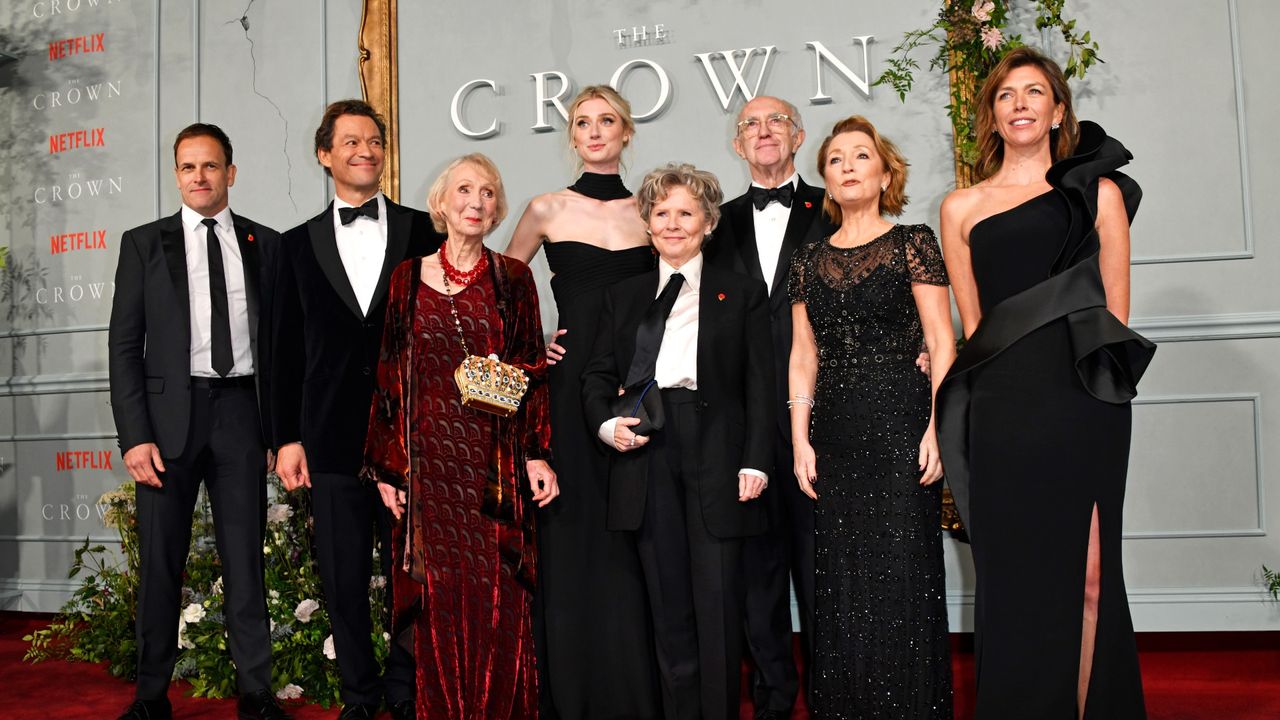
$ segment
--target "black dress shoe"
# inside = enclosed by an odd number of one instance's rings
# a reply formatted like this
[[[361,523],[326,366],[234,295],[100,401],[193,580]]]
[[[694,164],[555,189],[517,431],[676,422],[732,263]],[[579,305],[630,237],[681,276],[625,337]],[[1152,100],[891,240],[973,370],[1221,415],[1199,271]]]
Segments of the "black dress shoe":
[[[158,700],[147,701],[136,699],[117,720],[172,720],[171,706],[166,697]]]
[[[353,704],[344,706],[338,717],[338,720],[373,720],[377,713],[378,707],[374,705]]]
[[[237,706],[239,720],[291,720],[291,716],[285,713],[269,690],[264,689],[240,696]]]
[[[388,707],[392,720],[417,720],[416,708],[414,700],[404,700],[399,702],[389,704]]]

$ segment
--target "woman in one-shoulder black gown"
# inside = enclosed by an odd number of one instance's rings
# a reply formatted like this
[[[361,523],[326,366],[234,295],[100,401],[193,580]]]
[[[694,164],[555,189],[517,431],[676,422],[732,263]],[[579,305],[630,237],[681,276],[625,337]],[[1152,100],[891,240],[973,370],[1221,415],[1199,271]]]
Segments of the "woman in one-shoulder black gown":
[[[505,253],[527,263],[542,247],[553,276],[551,283],[558,314],[555,362],[550,369],[551,460],[562,492],[558,500],[538,512],[539,584],[534,603],[535,642],[538,651],[540,716],[544,720],[645,720],[661,716],[646,591],[631,534],[605,530],[608,459],[594,428],[587,427],[583,412],[580,378],[596,334],[599,304],[604,288],[653,268],[656,262],[633,198],[618,175],[620,155],[635,131],[627,101],[606,85],[584,88],[570,106],[569,139],[585,171],[570,188],[534,197],[521,218]]]
[[[1130,160],[1128,152],[1093,123],[1075,121],[1065,80],[1054,62],[1027,47],[1013,52],[994,70],[979,96],[979,134],[986,138],[978,170],[985,182],[951,194],[942,206],[943,248],[968,340],[937,393],[937,408],[943,464],[971,539],[976,573],[976,629],[977,716],[980,720],[1145,718],[1140,672],[1121,565],[1122,512],[1130,442],[1131,398],[1155,347],[1128,329],[1128,226],[1141,194],[1136,184],[1115,170]]]

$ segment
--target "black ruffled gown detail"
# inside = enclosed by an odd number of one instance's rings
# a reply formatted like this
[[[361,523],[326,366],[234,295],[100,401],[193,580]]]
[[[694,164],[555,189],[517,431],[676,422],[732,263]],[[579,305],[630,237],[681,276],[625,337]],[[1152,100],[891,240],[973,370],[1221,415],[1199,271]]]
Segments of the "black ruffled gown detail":
[[[1121,563],[1122,512],[1130,442],[1131,400],[1155,346],[1123,325],[1107,310],[1098,262],[1099,242],[1095,227],[1099,177],[1107,177],[1120,186],[1131,221],[1142,192],[1132,180],[1117,172],[1132,156],[1094,123],[1083,122],[1077,155],[1054,164],[1046,176],[1053,189],[979,223],[970,232],[971,261],[983,317],[938,391],[937,410],[943,463],[971,540],[976,573],[975,627],[978,720],[1072,720],[1076,717],[1086,558],[1093,505],[1099,508],[1101,583],[1095,649],[1085,720],[1145,718],[1142,688]]]
[[[580,378],[596,334],[600,298],[604,287],[653,268],[656,258],[649,246],[613,251],[575,241],[544,242],[547,261],[554,275],[551,284],[558,311],[557,327],[569,330],[557,342],[566,348],[565,358],[550,368],[550,403],[553,461],[561,493],[555,502],[539,510],[539,591],[535,599],[535,626],[541,673],[541,717],[568,720],[656,719],[661,714],[646,592],[632,534],[606,531],[608,460],[604,446],[584,419]]]
[[[922,344],[922,328],[911,285],[949,283],[935,236],[926,225],[898,226],[871,242],[852,248],[838,248],[823,240],[795,252],[788,283],[791,302],[804,302],[818,348],[818,368],[810,437],[816,456],[814,644],[810,709],[814,720],[949,720],[952,716],[951,668],[941,527],[941,482],[921,488],[917,453],[931,415],[930,379],[914,365]]]

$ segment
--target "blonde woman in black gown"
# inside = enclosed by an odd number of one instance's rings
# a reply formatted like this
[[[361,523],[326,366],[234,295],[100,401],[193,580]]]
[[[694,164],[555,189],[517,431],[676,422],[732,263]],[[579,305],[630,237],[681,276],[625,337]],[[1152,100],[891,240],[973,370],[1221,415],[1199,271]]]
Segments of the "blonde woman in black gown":
[[[1155,347],[1126,327],[1129,310],[1129,225],[1141,193],[1135,183],[1115,170],[1130,160],[1127,150],[1095,124],[1076,121],[1066,80],[1055,63],[1029,47],[1012,51],[992,72],[977,98],[980,184],[951,193],[940,208],[943,249],[967,340],[938,393],[939,434],[944,464],[971,539],[976,572],[977,712],[978,720],[1145,718],[1140,672],[1121,565],[1122,510],[1130,440],[1131,398]]]
[[[638,720],[659,717],[656,675],[643,578],[631,536],[605,530],[608,457],[583,416],[580,378],[595,338],[602,289],[655,267],[656,261],[634,198],[619,176],[621,157],[636,132],[629,103],[610,86],[586,86],[569,106],[568,140],[583,172],[572,186],[532,198],[503,253],[527,263],[542,249],[553,274],[551,284],[558,315],[556,340],[549,346],[553,462],[562,493],[557,502],[539,511],[539,587],[535,599],[535,639],[539,653],[541,717],[545,720]]]
[[[906,202],[907,163],[894,145],[864,118],[857,115],[838,122],[819,148],[819,165],[828,193],[823,209],[839,227],[833,235],[795,251],[788,285],[793,309],[793,341],[788,371],[795,474],[802,491],[815,500],[814,639],[810,707],[814,720],[951,720],[951,668],[940,519],[942,471],[933,420],[932,395],[955,354],[946,273],[936,237],[928,226],[895,224],[884,217],[900,215]],[[932,359],[931,376],[922,375],[914,365],[923,340]]]

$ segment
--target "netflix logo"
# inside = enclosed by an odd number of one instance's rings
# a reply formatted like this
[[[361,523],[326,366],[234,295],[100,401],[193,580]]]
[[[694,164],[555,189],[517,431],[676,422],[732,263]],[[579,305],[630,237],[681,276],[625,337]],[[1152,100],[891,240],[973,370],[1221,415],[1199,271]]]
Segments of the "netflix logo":
[[[68,252],[90,250],[107,250],[106,229],[96,229],[88,231],[70,233],[56,234],[50,236],[50,248],[51,254],[59,254]]]
[[[105,128],[99,127],[61,133],[49,136],[49,154],[55,154],[71,150],[105,146]]]
[[[92,451],[63,451],[57,452],[55,458],[56,470],[63,471],[86,469],[112,470],[112,452],[108,450],[96,450]]]
[[[99,33],[88,35],[53,41],[48,44],[49,60],[54,61],[81,54],[105,52],[104,41],[105,33]]]

